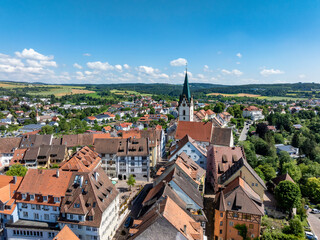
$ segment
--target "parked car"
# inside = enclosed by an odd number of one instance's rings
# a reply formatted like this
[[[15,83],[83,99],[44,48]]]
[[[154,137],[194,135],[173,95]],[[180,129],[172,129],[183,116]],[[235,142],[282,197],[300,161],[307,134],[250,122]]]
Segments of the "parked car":
[[[311,213],[316,214],[320,213],[320,210],[316,209],[312,209]]]
[[[131,227],[131,226],[133,222],[133,219],[130,215],[126,220],[124,224],[124,227],[127,228]]]
[[[318,240],[317,236],[316,236],[311,232],[306,232],[308,231],[305,232],[306,238],[307,239],[314,240]]]

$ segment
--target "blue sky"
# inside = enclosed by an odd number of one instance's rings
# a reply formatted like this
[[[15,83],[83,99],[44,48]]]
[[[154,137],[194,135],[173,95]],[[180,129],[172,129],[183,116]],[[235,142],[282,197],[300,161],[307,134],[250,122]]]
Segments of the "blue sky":
[[[39,81],[49,83],[123,83],[127,82],[160,83],[182,83],[186,60],[191,82],[202,82],[226,84],[269,83],[288,82],[320,82],[320,69],[319,65],[320,45],[320,0],[195,0],[191,1],[159,0],[86,0],[71,1],[67,0],[44,1],[32,0],[1,0],[0,9],[0,80]]]

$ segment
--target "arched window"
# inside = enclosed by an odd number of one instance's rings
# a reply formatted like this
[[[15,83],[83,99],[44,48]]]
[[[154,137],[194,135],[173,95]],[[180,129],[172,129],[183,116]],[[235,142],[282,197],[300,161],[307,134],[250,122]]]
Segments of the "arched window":
[[[183,115],[186,115],[186,111],[184,109],[183,111]]]

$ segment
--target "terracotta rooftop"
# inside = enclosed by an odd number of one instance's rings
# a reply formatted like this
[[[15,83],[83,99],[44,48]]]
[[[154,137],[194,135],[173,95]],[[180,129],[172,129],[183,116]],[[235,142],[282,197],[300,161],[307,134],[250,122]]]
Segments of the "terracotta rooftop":
[[[85,172],[89,172],[93,170],[100,164],[101,158],[100,158],[98,153],[90,149],[89,147],[85,146],[77,152],[68,160],[61,163],[60,168],[63,171],[70,171]]]
[[[61,171],[53,169],[48,170],[38,169],[29,169],[17,191],[18,192],[17,199],[18,202],[30,202],[30,196],[28,195],[26,199],[22,199],[22,194],[33,194],[40,196],[35,198],[34,203],[44,203],[42,196],[54,196],[50,199],[48,199],[48,204],[55,204],[59,206],[61,203],[57,204],[53,201],[53,197],[64,197],[71,177],[73,173],[66,171]]]
[[[208,179],[211,183],[216,184],[218,184],[218,180],[221,175],[225,172],[236,162],[240,159],[245,157],[244,151],[243,151],[242,147],[231,147],[217,146],[213,146],[209,148],[208,147],[207,162],[207,173]]]
[[[21,138],[19,137],[13,137],[11,138],[0,138],[0,154],[7,153],[13,153],[15,148],[19,148],[20,142],[21,142]]]
[[[13,156],[10,161],[10,165],[17,164],[24,164],[24,160],[23,159],[25,155],[25,151],[26,153],[27,149],[16,149]]]
[[[177,127],[175,138],[176,140],[182,139],[185,135],[189,135],[192,138],[197,141],[204,142],[211,142],[212,127],[213,129],[212,123],[208,122],[207,123],[201,122],[197,122],[179,121]]]
[[[67,225],[65,225],[61,231],[52,239],[54,240],[79,240],[79,239]]]
[[[216,209],[223,211],[229,211],[238,212],[256,215],[263,216],[264,214],[264,208],[263,204],[258,196],[251,190],[250,186],[247,185],[244,180],[238,177],[227,185],[226,189],[220,192],[216,195],[215,204]]]
[[[154,226],[153,225],[155,222],[164,220],[168,222],[175,230],[181,234],[187,239],[194,240],[203,239],[203,230],[199,222],[198,223],[174,202],[170,197],[167,197],[158,203],[147,213],[138,220],[142,221],[136,223],[129,231],[133,236],[129,239],[133,239],[142,234],[149,228],[157,228],[157,233],[151,230],[154,234],[152,239],[159,239],[160,236],[163,239],[173,239],[169,236],[173,233],[169,233],[169,229],[158,224]],[[151,233],[146,233],[147,234],[153,234]],[[151,239],[151,237],[147,239]]]
[[[294,183],[295,183],[294,181],[288,173],[284,174],[283,174],[277,177],[272,179],[272,182],[276,185],[278,185],[280,182],[285,180],[290,181]]]
[[[175,135],[175,139],[178,140],[182,139],[185,135],[189,135],[190,137],[196,141],[203,142],[212,143],[210,144],[216,145],[229,146],[231,142],[232,133],[232,129],[228,128],[223,128],[215,127],[214,128],[213,123],[209,122],[205,123],[206,122],[197,122],[179,121],[177,127],[176,133]]]
[[[118,192],[102,168],[98,167],[97,169],[91,172],[74,172],[68,184],[67,190],[65,196],[61,205],[61,213],[66,214],[74,214],[83,215],[87,218],[83,221],[78,222],[78,224],[87,226],[100,227],[103,212],[108,208],[111,203],[118,196]],[[61,215],[58,221],[64,223],[68,223],[72,222]],[[92,216],[92,220],[90,219]]]

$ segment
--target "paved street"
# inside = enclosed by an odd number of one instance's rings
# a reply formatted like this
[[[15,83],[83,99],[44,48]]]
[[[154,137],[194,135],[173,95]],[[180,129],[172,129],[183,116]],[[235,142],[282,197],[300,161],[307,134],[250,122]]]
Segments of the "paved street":
[[[320,218],[319,220],[320,214],[313,214],[309,212],[308,215],[308,221],[312,231],[317,237],[320,237]]]
[[[142,208],[142,203],[146,196],[148,192],[152,187],[152,183],[147,183],[142,190],[137,198],[132,204],[132,206],[130,206],[130,213],[127,215],[135,219],[137,218],[141,208]],[[124,240],[128,238],[128,228],[127,230],[124,226],[125,219],[124,221],[118,229],[113,239],[120,240]],[[126,216],[125,220],[127,218]]]
[[[244,127],[240,135],[239,140],[240,141],[245,141],[247,137],[248,131],[250,127],[250,124],[247,124],[245,121],[244,126]]]

